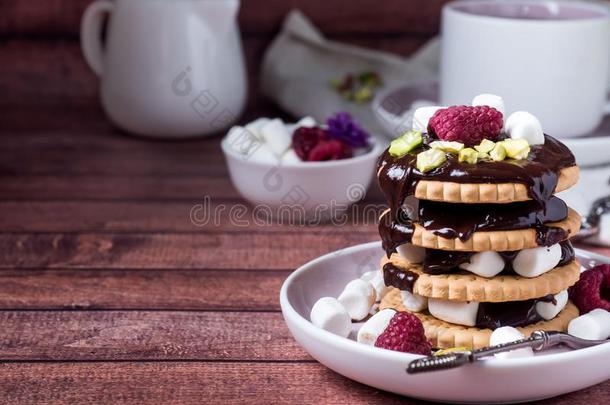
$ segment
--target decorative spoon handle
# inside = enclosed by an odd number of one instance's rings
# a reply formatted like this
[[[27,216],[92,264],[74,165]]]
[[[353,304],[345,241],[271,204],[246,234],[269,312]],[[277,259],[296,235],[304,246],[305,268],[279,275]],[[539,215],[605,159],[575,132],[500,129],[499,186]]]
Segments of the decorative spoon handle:
[[[431,356],[415,360],[410,363],[406,369],[407,373],[412,374],[436,370],[448,369],[458,367],[481,359],[499,353],[526,347],[530,347],[535,351],[542,351],[561,344],[565,345],[573,349],[583,348],[609,342],[609,340],[588,340],[575,337],[565,333],[557,332],[534,331],[529,338],[516,341],[471,351],[460,351],[438,356]]]

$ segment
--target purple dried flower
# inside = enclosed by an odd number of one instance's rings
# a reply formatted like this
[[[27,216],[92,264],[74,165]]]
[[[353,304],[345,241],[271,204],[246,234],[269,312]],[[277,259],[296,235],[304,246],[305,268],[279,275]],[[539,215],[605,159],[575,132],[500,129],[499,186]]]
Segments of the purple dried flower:
[[[354,148],[365,147],[369,147],[369,137],[370,135],[355,122],[349,113],[345,112],[340,112],[332,116],[327,119],[328,132],[330,137],[341,141]]]

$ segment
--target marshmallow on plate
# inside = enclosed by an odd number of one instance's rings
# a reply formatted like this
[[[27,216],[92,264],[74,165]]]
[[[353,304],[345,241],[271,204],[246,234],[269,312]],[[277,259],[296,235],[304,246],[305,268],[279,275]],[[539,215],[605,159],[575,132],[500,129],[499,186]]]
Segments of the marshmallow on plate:
[[[376,271],[369,271],[364,273],[360,278],[365,281],[367,281],[371,283],[376,292],[376,302],[380,301],[383,297],[389,290],[389,289],[385,284],[382,272],[378,270]]]
[[[349,282],[337,299],[347,311],[352,320],[360,321],[369,315],[370,308],[375,304],[376,292],[371,283],[360,279],[356,279]]]
[[[438,106],[427,106],[425,107],[421,107],[416,109],[413,114],[413,120],[412,129],[423,133],[427,132],[427,129],[429,121],[436,111],[446,107]]]
[[[408,291],[400,291],[403,305],[408,310],[414,312],[420,312],[424,310],[428,307],[428,298],[417,294],[414,294]]]
[[[495,329],[490,336],[490,345],[493,346],[516,341],[524,339],[524,335],[516,328],[509,326],[506,326]],[[516,358],[533,356],[533,351],[531,347],[526,347],[524,348],[516,349],[511,351],[494,354],[495,358]]]
[[[511,139],[524,139],[528,141],[529,145],[541,145],[545,143],[544,133],[540,122],[533,114],[523,111],[517,111],[510,115],[505,121],[504,129]]]
[[[365,322],[359,330],[357,336],[357,341],[364,344],[370,345],[374,345],[379,335],[383,333],[389,324],[392,318],[396,313],[396,311],[392,309],[387,308],[374,315]]]
[[[593,340],[604,340],[610,338],[610,312],[599,308],[593,310],[570,321],[568,325],[568,334],[584,339]]]
[[[544,319],[548,321],[555,318],[563,309],[566,305],[568,300],[568,290],[564,290],[554,296],[555,303],[552,302],[540,301],[537,302],[535,307],[538,314]]]
[[[270,148],[278,157],[282,155],[290,148],[292,141],[292,135],[281,119],[275,119],[271,120],[264,124],[260,130],[262,139],[268,144]]]
[[[312,308],[310,315],[311,322],[316,326],[332,333],[343,337],[347,337],[351,330],[351,321],[348,312],[338,300],[332,297],[323,297],[316,302]]]
[[[459,265],[460,268],[480,276],[490,278],[502,272],[505,266],[505,263],[501,256],[496,252],[492,251],[484,251],[472,255],[469,262],[463,263]]]
[[[493,94],[485,93],[476,96],[472,101],[472,106],[488,106],[494,108],[498,111],[504,116],[505,114],[505,107],[503,98]]]
[[[536,277],[549,271],[556,267],[561,260],[562,254],[562,250],[560,244],[555,244],[548,247],[540,247],[520,250],[512,262],[513,269],[516,273],[523,277],[531,278]]]
[[[407,262],[415,264],[420,263],[424,260],[426,252],[425,248],[414,245],[410,243],[405,243],[397,247],[397,251]]]
[[[462,302],[431,298],[430,298],[428,300],[428,310],[430,314],[437,318],[450,323],[468,326],[475,326],[476,322],[479,305],[479,302],[474,301],[466,302]]]

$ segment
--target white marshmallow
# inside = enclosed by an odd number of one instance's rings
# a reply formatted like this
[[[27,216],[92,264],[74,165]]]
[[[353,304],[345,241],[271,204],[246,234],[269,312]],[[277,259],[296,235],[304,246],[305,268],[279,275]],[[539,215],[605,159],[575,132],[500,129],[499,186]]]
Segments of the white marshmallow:
[[[549,271],[557,266],[561,259],[562,253],[561,247],[558,243],[548,247],[540,247],[521,250],[516,256],[512,263],[514,271],[521,276],[529,278],[536,277]]]
[[[408,291],[403,290],[401,293],[402,302],[405,308],[410,311],[415,312],[420,312],[424,310],[428,307],[428,298],[417,294],[414,294]]]
[[[295,164],[304,162],[298,157],[298,156],[295,151],[292,148],[282,155],[281,160],[282,163]]]
[[[610,312],[599,308],[593,310],[570,321],[568,328],[568,334],[581,338],[591,340],[604,340],[610,338]]]
[[[256,147],[251,155],[244,158],[249,161],[256,162],[272,164],[278,164],[279,160],[275,153],[271,149],[266,143],[262,143]]]
[[[299,121],[294,124],[294,129],[296,129],[302,127],[315,127],[317,124],[314,118],[310,117],[311,116],[302,117]]]
[[[446,107],[438,106],[427,106],[425,107],[421,107],[416,109],[413,114],[413,120],[412,129],[423,133],[427,132],[427,129],[429,121],[436,111]]]
[[[351,321],[347,311],[338,300],[332,297],[323,297],[316,302],[312,308],[310,315],[311,322],[316,326],[332,333],[343,337],[347,337],[351,330]]]
[[[530,145],[542,145],[545,141],[544,135],[540,121],[533,115],[524,111],[517,111],[510,115],[505,121],[504,129],[511,139],[526,139]]]
[[[461,302],[429,298],[428,301],[428,310],[433,316],[444,321],[456,324],[468,326],[475,326],[479,305],[477,301]]]
[[[516,328],[508,326],[506,326],[495,329],[490,336],[490,345],[493,346],[501,344],[508,343],[524,339],[524,335]],[[527,347],[496,354],[494,356],[497,358],[516,358],[533,356],[533,351],[531,347]]]
[[[488,106],[494,108],[500,112],[505,117],[505,107],[503,98],[493,94],[485,93],[476,96],[472,101],[472,106]]]
[[[259,138],[262,139],[262,127],[270,121],[270,119],[269,118],[261,117],[247,124],[245,127],[248,130],[254,135]]]
[[[536,303],[536,312],[544,319],[548,321],[555,318],[563,309],[566,305],[568,300],[568,290],[564,290],[554,296],[556,303],[550,302],[540,301]]]
[[[426,253],[425,248],[420,247],[409,243],[405,243],[397,247],[397,252],[407,261],[414,264],[423,262]]]
[[[367,281],[371,283],[376,292],[376,300],[377,302],[381,300],[385,294],[389,291],[389,287],[386,286],[384,280],[383,275],[381,271],[377,270],[378,271],[373,271],[365,272],[361,277],[362,280]]]
[[[376,296],[376,292],[371,283],[360,279],[355,279],[348,283],[342,293],[339,295],[338,300],[346,309],[351,319],[358,321],[363,319],[368,316],[370,309],[375,302]]]
[[[462,263],[459,267],[470,272],[483,277],[492,277],[500,273],[505,268],[505,263],[501,256],[497,252],[491,251],[486,251],[472,254],[470,262]]]
[[[261,129],[261,135],[264,141],[268,144],[271,149],[278,157],[282,155],[290,148],[292,141],[292,135],[288,130],[281,119],[273,119],[263,125]]]
[[[357,341],[364,344],[373,346],[379,335],[383,333],[389,324],[392,318],[396,313],[396,311],[392,309],[387,308],[374,315],[365,322],[359,330],[357,336]]]

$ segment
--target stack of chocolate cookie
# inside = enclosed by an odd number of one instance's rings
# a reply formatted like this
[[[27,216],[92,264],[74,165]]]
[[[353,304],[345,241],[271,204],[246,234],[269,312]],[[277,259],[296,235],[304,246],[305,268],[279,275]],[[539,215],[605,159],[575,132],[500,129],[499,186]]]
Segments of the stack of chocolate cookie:
[[[555,195],[577,183],[579,170],[569,149],[559,141],[541,133],[538,141],[530,143],[517,139],[504,125],[502,130],[489,134],[489,138],[474,140],[466,136],[464,142],[450,137],[461,131],[474,131],[471,126],[483,121],[481,132],[485,132],[485,119],[496,110],[471,108],[453,112],[451,107],[438,110],[426,126],[427,134],[410,131],[386,150],[379,160],[378,179],[390,207],[380,218],[379,230],[386,253],[381,265],[385,283],[391,290],[383,297],[380,307],[413,312],[421,319],[428,339],[438,348],[459,347],[477,348],[488,346],[492,330],[505,326],[517,327],[525,336],[535,330],[566,330],[569,321],[578,315],[578,310],[568,299],[567,289],[578,281],[580,273],[569,238],[580,229],[580,216]]]

